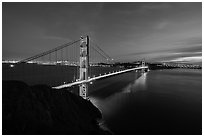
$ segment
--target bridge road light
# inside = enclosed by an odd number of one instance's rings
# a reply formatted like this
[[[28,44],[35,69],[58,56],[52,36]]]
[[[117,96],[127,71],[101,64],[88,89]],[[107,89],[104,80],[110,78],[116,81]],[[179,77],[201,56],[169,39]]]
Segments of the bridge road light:
[[[15,66],[12,64],[10,64],[9,67],[11,67],[11,68]]]

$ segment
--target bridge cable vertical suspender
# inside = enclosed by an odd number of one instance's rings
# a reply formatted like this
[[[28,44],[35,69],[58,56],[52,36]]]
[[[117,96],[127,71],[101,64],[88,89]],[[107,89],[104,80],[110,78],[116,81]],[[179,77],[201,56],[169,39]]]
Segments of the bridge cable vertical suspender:
[[[75,80],[73,81],[76,81],[77,77],[77,72],[78,74],[77,67],[77,57],[78,59],[77,52],[78,52],[77,49],[77,44],[74,48],[76,49],[74,51],[75,57],[74,61],[75,59],[75,69],[76,67]]]
[[[61,69],[62,71],[61,72],[62,76],[62,80],[60,81],[64,82],[64,78],[63,73],[64,75],[63,71],[64,73],[64,65],[63,52],[63,47],[61,50]]]

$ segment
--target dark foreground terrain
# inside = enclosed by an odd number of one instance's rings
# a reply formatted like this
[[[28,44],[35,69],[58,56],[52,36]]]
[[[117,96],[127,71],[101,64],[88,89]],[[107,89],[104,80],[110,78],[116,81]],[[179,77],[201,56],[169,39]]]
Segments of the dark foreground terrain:
[[[2,88],[3,86],[2,95],[2,127],[3,129],[2,134],[6,135],[25,134],[31,135],[48,134],[46,135],[59,134],[109,134],[111,133],[100,128],[98,122],[102,117],[100,111],[89,101],[85,100],[78,96],[71,93],[66,90],[57,90],[52,88],[45,85],[28,86],[28,85],[22,82],[16,81],[3,81]]]

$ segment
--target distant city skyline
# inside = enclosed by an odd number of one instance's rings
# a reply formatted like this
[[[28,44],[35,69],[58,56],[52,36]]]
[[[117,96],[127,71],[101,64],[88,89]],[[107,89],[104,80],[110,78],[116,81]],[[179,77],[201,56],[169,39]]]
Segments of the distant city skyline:
[[[195,2],[173,3],[165,2],[161,3],[157,2],[149,3],[151,2],[117,3],[92,3],[88,2],[84,3],[79,2],[75,3],[68,2],[64,3],[23,3],[3,2],[2,5],[2,57],[3,60],[17,60],[26,58],[45,51],[49,50],[67,42],[74,40],[79,39],[81,35],[89,35],[92,41],[96,43],[108,54],[118,62],[129,62],[139,60],[145,58],[146,61],[151,62],[181,62],[195,64],[202,64],[202,2]]]

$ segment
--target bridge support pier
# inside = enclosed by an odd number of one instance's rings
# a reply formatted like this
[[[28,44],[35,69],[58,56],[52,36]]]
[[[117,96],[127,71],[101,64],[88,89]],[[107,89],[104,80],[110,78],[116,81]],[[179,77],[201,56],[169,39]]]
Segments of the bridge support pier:
[[[88,80],[88,76],[89,60],[89,38],[88,36],[84,38],[82,36],[80,39],[80,66],[79,70],[80,68],[80,73],[79,77],[80,81],[87,80]],[[85,99],[87,98],[88,92],[88,84],[86,83],[84,83],[80,85],[79,90],[79,95]]]

